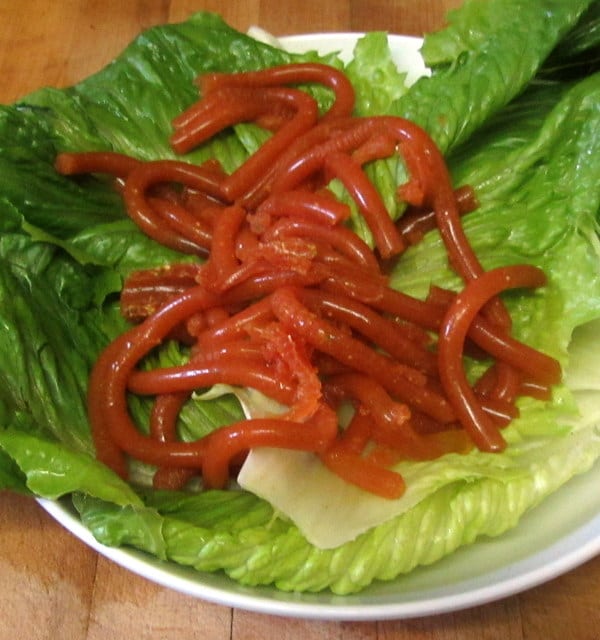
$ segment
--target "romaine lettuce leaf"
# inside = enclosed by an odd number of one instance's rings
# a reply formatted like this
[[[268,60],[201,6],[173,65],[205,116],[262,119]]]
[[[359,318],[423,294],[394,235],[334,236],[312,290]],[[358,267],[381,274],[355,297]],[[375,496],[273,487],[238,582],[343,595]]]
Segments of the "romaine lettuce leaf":
[[[316,59],[316,54],[296,56],[259,42],[230,28],[217,14],[199,13],[182,23],[149,29],[128,46],[118,58],[102,71],[74,86],[63,90],[44,88],[22,99],[18,104],[0,108],[0,171],[2,175],[2,190],[0,194],[0,213],[10,212],[12,221],[19,214],[27,232],[37,239],[55,243],[71,253],[80,262],[113,267],[122,275],[135,268],[143,268],[180,260],[182,256],[147,239],[126,217],[119,194],[103,178],[86,176],[75,180],[58,175],[53,168],[54,157],[58,151],[112,150],[143,159],[174,157],[168,142],[172,118],[199,97],[193,80],[203,72],[218,70],[232,72],[272,66],[294,59]],[[233,170],[265,139],[264,132],[244,124],[237,129],[237,135],[222,136],[184,157],[191,162],[216,157],[227,171]],[[315,93],[324,108],[331,100],[331,93],[324,89]],[[340,65],[333,55],[324,61]]]
[[[600,4],[596,1],[591,3],[574,28],[569,32],[568,36],[562,39],[546,61],[540,74],[546,79],[559,79],[563,81],[582,77],[600,70]]]
[[[591,0],[572,0],[568,2],[517,0],[467,0],[460,9],[449,13],[449,27],[426,37],[422,51],[427,65],[432,67],[433,77],[420,79],[412,89],[392,106],[392,111],[416,122],[426,129],[444,152],[448,152],[471,136],[487,119],[518,95],[535,75],[556,45],[576,24],[588,6],[592,4]]]
[[[348,77],[356,88],[356,99],[355,110],[357,115],[388,114],[392,103],[406,93],[406,73],[400,72],[394,61],[389,48],[386,34],[382,32],[373,32],[367,34],[358,40],[353,52],[353,58],[346,67],[345,71]]]
[[[522,119],[499,117],[485,133],[485,144],[474,141],[450,158],[452,169],[458,183],[474,185],[481,207],[465,218],[465,230],[485,268],[522,262],[534,263],[545,270],[551,279],[552,286],[527,299],[525,306],[512,308],[516,335],[563,360],[572,329],[596,316],[600,307],[600,283],[597,215],[600,210],[600,141],[596,132],[600,126],[600,74],[595,74],[562,91],[548,115],[534,127],[527,98]],[[457,278],[447,266],[438,233],[432,233],[408,252],[392,275],[394,285],[421,297],[426,295],[430,282],[434,280],[450,288],[458,286]]]
[[[276,514],[268,503],[248,494],[211,492],[181,496],[147,495],[148,517],[153,517],[156,509],[164,514],[163,533],[168,559],[204,571],[222,569],[235,580],[247,585],[274,584],[282,590],[317,591],[327,588],[338,594],[356,593],[375,580],[390,580],[419,566],[429,564],[482,536],[496,536],[516,525],[521,515],[575,474],[587,470],[600,454],[598,399],[598,392],[584,405],[591,412],[568,437],[553,439],[540,456],[533,453],[515,458],[507,477],[482,465],[481,472],[448,481],[437,478],[438,488],[405,512],[334,548],[321,548],[311,545],[296,526]],[[105,544],[138,544],[138,511],[122,513],[116,505],[89,498],[75,501],[84,522]],[[346,512],[329,511],[328,528],[334,533]],[[111,534],[103,525],[118,518],[122,525]],[[326,481],[319,489],[322,494],[329,486]]]
[[[0,361],[4,363],[0,372],[0,395],[5,407],[5,424],[17,423],[23,428],[42,434],[49,433],[68,447],[89,453],[93,452],[85,407],[83,401],[90,367],[107,339],[103,329],[111,315],[90,310],[97,287],[101,287],[101,279],[96,280],[77,265],[57,257],[55,248],[31,242],[21,236],[3,236],[3,253],[0,257],[0,323],[3,329],[0,344]],[[113,313],[118,330],[122,330],[125,324]]]

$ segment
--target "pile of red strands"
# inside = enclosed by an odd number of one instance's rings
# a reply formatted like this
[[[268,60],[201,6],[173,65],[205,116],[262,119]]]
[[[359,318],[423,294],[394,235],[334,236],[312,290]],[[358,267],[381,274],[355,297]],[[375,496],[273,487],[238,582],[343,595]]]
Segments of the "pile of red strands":
[[[223,488],[247,451],[256,447],[279,447],[314,452],[335,473],[364,489],[389,498],[399,497],[405,489],[403,478],[390,468],[402,459],[431,459],[449,452],[500,451],[506,446],[500,430],[517,415],[515,400],[524,393],[545,399],[561,375],[558,362],[510,337],[510,317],[497,294],[512,287],[542,287],[546,277],[538,268],[522,264],[484,272],[462,229],[461,215],[477,206],[470,188],[453,189],[443,158],[429,136],[418,126],[400,117],[353,117],[354,90],[343,73],[321,64],[292,64],[255,72],[201,76],[201,99],[173,121],[172,148],[182,155],[234,124],[253,121],[273,132],[265,143],[229,176],[215,160],[199,165],[173,160],[141,161],[115,153],[60,153],[55,164],[61,174],[99,172],[114,175],[131,218],[152,238],[181,252],[198,256],[198,260],[130,274],[121,293],[121,309],[134,326],[102,352],[89,381],[89,414],[98,458],[125,477],[127,455],[156,466],[155,487],[177,488],[199,473],[206,487]],[[282,414],[245,420],[220,428],[194,443],[181,441],[177,434],[178,414],[193,392],[219,383],[254,388],[285,406]],[[433,226],[439,228],[452,266],[466,284],[459,294],[433,287],[424,301],[391,289],[385,267]],[[365,172],[365,164],[399,152],[411,176],[397,194],[409,207],[397,225],[392,221],[381,197]],[[146,370],[138,366],[155,347],[174,337],[189,346],[189,360],[184,365]],[[373,233],[375,252],[346,226],[351,211],[326,188],[334,177],[342,183]],[[128,412],[128,393],[154,396],[148,436],[139,429]],[[463,370],[464,350],[493,362],[479,381],[470,387]],[[320,116],[316,101],[297,85],[320,82],[334,92],[333,106]],[[342,403],[355,407],[349,425],[340,430],[337,413]]]

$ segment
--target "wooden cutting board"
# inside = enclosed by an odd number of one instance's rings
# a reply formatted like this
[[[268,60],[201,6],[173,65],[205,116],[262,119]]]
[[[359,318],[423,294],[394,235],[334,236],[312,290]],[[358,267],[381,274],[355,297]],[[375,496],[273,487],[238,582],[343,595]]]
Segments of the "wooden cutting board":
[[[156,585],[125,570],[98,555],[69,534],[29,498],[0,492],[0,638],[20,640],[121,640],[181,640],[196,638],[212,640],[417,640],[543,640],[594,640],[600,638],[600,557],[544,585],[501,601],[460,612],[413,620],[354,623],[309,621],[265,616],[198,600]],[[154,24],[183,20],[193,11],[208,10],[220,12],[231,25],[241,30],[257,24],[277,35],[306,32],[379,30],[418,35],[440,26],[447,9],[457,6],[460,0],[305,0],[299,2],[280,0],[155,0],[60,0],[0,0],[0,102],[8,103],[43,85],[63,86],[71,84],[102,68],[141,30]]]

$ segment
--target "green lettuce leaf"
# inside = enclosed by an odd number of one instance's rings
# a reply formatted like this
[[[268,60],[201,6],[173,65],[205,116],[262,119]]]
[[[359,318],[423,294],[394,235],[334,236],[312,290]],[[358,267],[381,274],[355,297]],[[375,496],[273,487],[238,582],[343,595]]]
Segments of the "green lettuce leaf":
[[[514,319],[516,335],[563,360],[573,328],[594,318],[600,307],[599,254],[597,216],[600,209],[600,152],[597,131],[600,124],[600,74],[595,74],[561,92],[544,120],[534,128],[529,96],[510,110],[511,117],[498,117],[484,134],[485,144],[475,140],[450,158],[456,182],[473,185],[482,206],[464,219],[465,231],[485,268],[522,262],[535,264],[545,270],[552,282],[551,286],[531,297],[520,299],[521,307],[508,299]],[[425,296],[432,280],[452,289],[458,286],[458,280],[446,263],[438,233],[430,233],[421,243],[410,250],[392,275],[393,285],[421,297]]]
[[[56,248],[31,242],[20,236],[3,236],[3,253],[0,257],[0,321],[3,330],[0,342],[0,362],[5,363],[0,371],[0,395],[5,407],[5,424],[18,423],[41,434],[49,433],[72,449],[93,453],[85,405],[80,399],[85,396],[86,382],[91,365],[107,339],[103,329],[110,315],[89,309],[101,281],[86,273],[77,264],[56,257]],[[120,330],[125,325],[113,314]]]
[[[51,499],[55,499],[76,491],[107,501],[120,507],[141,504],[140,500],[132,488],[91,455],[65,447],[63,443],[45,439],[38,434],[24,433],[22,420],[15,428],[7,428],[0,431],[0,446],[5,454],[24,472],[27,490],[35,495]]]
[[[209,492],[182,496],[149,496],[146,503],[164,514],[163,534],[168,559],[204,571],[222,569],[235,580],[246,585],[274,584],[282,590],[303,591],[320,591],[326,588],[343,595],[359,592],[374,580],[390,580],[419,566],[429,564],[484,535],[496,536],[515,526],[522,515],[575,474],[587,470],[600,454],[597,411],[593,416],[593,426],[588,424],[567,438],[556,438],[551,447],[544,447],[544,456],[524,456],[507,479],[499,473],[472,474],[452,481],[441,481],[437,490],[402,514],[333,549],[321,549],[310,544],[295,525],[277,517],[269,504],[249,494]],[[76,502],[83,521],[105,544],[137,544],[137,512],[129,518],[130,510],[124,514],[112,504],[87,499]],[[122,527],[116,527],[114,536],[108,535],[103,522],[119,517]],[[592,406],[598,407],[597,393]],[[340,520],[336,519],[332,526],[339,527]]]
[[[22,228],[36,239],[54,243],[72,254],[78,262],[113,267],[121,276],[136,268],[144,268],[181,260],[182,256],[149,240],[126,217],[120,197],[104,178],[84,176],[75,180],[58,175],[52,167],[58,151],[109,150],[128,154],[141,159],[175,157],[168,143],[172,118],[199,98],[194,79],[201,73],[215,70],[231,72],[262,68],[295,59],[316,59],[316,55],[296,56],[259,42],[232,29],[216,14],[198,13],[183,23],[152,28],[143,33],[106,68],[75,86],[62,90],[44,88],[26,97],[16,105],[0,108],[0,171],[3,177],[0,205],[2,217],[9,211],[13,226],[19,214]],[[245,125],[237,128],[235,134],[221,136],[186,156],[186,161],[195,162],[216,157],[227,171],[232,171],[265,140],[265,134],[256,127]],[[333,97],[327,89],[314,92],[324,109]],[[340,65],[332,55],[323,60]]]
[[[545,78],[567,80],[581,77],[596,72],[600,69],[600,4],[596,1],[591,4],[582,16],[578,23],[564,39],[560,41],[545,63],[540,75]]]
[[[367,33],[358,40],[353,52],[353,58],[346,67],[345,71],[348,77],[356,88],[356,98],[355,111],[357,115],[368,115],[389,113],[392,103],[406,93],[406,73],[400,72],[392,56],[388,45],[387,34],[380,32]]]
[[[576,24],[588,6],[592,4],[591,0],[574,0],[567,2],[516,0],[467,0],[460,9],[449,13],[449,27],[426,37],[422,51],[427,65],[432,67],[433,77],[420,79],[409,93],[399,99],[392,107],[393,112],[415,121],[426,129],[445,153],[471,136],[486,120],[517,96],[534,76],[557,44]]]

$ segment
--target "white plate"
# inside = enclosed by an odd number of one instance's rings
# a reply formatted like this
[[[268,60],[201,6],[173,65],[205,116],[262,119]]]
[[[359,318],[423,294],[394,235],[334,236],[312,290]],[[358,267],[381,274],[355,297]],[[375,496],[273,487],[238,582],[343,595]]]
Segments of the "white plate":
[[[600,553],[600,468],[598,464],[589,472],[575,478],[523,518],[519,526],[498,538],[483,540],[463,548],[432,566],[420,568],[392,582],[375,584],[359,594],[341,597],[328,594],[290,594],[266,587],[250,588],[241,586],[221,574],[205,574],[170,563],[165,563],[136,550],[113,548],[99,544],[66,503],[40,500],[42,507],[54,518],[82,541],[119,565],[160,585],[215,603],[267,614],[327,620],[378,620],[407,618],[437,614],[469,607],[500,599],[543,583],[583,563]]]
[[[219,574],[202,573],[171,563],[165,563],[136,550],[112,548],[99,544],[81,523],[73,509],[65,502],[39,501],[44,509],[78,538],[104,556],[129,570],[163,586],[212,602],[268,614],[330,620],[377,620],[415,617],[441,613],[477,605],[505,597],[547,581],[579,565],[600,553],[600,464],[589,472],[574,479],[523,518],[518,527],[498,538],[480,541],[462,549],[432,566],[420,568],[392,582],[375,584],[359,594],[344,597],[328,594],[290,594],[271,588],[246,588]],[[344,57],[350,56],[357,34],[311,34],[280,39],[289,50],[340,51]],[[390,40],[397,64],[411,73],[413,79],[425,70],[419,54],[420,39],[391,35]]]

